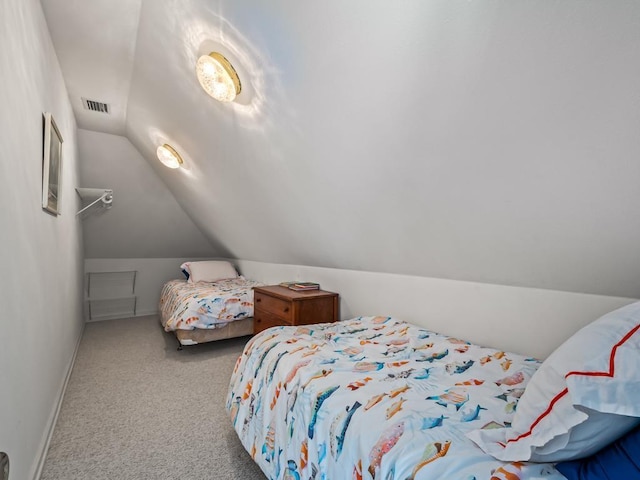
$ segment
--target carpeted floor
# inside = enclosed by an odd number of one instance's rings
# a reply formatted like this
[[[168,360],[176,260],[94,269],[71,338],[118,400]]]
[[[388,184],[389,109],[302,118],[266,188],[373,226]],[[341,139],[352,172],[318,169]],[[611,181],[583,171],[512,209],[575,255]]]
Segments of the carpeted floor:
[[[188,347],[181,351],[176,350],[177,342],[174,336],[163,331],[156,315],[131,319],[97,322],[87,324],[44,466],[41,480],[188,479],[265,479],[263,474],[243,448],[234,431],[224,406],[231,371],[248,337],[226,340]]]

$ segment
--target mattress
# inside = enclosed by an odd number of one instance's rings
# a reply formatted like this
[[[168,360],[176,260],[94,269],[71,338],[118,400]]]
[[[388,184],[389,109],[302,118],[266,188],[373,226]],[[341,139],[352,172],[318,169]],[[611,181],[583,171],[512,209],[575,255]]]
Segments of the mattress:
[[[233,279],[228,279],[215,282],[205,282],[189,283],[185,280],[171,280],[162,287],[159,305],[161,322],[166,331],[221,328],[230,322],[244,319],[253,316],[253,287],[261,283],[241,277]]]
[[[300,327],[282,326],[265,330],[251,340],[238,360],[231,379],[226,405],[241,442],[268,478],[359,479],[425,479],[497,480],[564,479],[551,464],[503,463],[486,454],[467,437],[466,433],[479,429],[509,428],[520,397],[527,383],[540,364],[536,359],[473,345],[462,340],[441,335],[389,317],[360,317],[349,321]]]

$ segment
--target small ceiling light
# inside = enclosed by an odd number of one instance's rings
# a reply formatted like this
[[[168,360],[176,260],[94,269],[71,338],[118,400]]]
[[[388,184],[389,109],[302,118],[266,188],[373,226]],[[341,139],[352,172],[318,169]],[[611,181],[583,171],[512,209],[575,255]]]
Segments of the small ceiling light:
[[[199,58],[196,65],[196,73],[201,86],[212,97],[222,102],[232,102],[241,91],[241,83],[236,71],[228,60],[222,55],[216,52],[212,52],[208,55],[204,55]]]
[[[184,163],[181,157],[175,149],[168,144],[164,144],[157,148],[157,157],[163,164],[169,168],[176,169],[180,167]]]

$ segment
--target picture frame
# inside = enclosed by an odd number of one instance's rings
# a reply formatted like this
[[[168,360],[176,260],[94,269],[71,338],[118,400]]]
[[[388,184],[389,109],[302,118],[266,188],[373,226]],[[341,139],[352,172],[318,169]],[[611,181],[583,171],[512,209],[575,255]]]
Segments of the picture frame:
[[[63,139],[51,113],[45,112],[43,115],[44,130],[43,135],[43,166],[42,189],[42,208],[46,211],[54,215],[60,215],[62,164],[62,149]]]

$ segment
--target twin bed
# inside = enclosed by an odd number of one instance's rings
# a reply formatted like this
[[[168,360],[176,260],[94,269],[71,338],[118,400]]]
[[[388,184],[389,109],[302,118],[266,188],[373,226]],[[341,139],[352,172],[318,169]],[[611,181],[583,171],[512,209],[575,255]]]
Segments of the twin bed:
[[[470,344],[462,340],[441,335],[390,317],[363,317],[341,322],[300,327],[273,327],[251,338],[233,371],[226,405],[235,429],[244,447],[269,479],[380,479],[531,480],[535,479],[640,478],[640,470],[633,470],[638,476],[616,476],[617,461],[610,477],[570,476],[583,466],[568,461],[594,452],[629,431],[640,437],[636,428],[640,415],[638,380],[633,387],[607,384],[617,375],[638,375],[618,366],[618,373],[607,378],[609,365],[621,363],[620,347],[626,347],[625,358],[639,357],[640,303],[622,313],[594,323],[597,328],[588,328],[542,363],[535,359]],[[592,381],[600,382],[594,389]]]
[[[248,344],[233,373],[227,407],[242,442],[268,478],[308,478],[329,479],[487,479],[519,471],[520,478],[561,479],[550,465],[516,466],[502,463],[484,454],[463,434],[474,429],[503,428],[511,423],[523,387],[537,369],[538,361],[472,345],[458,339],[445,337],[388,317],[368,317],[337,323],[298,328],[276,327],[256,337]]]
[[[179,349],[184,345],[192,345],[229,338],[251,335],[253,331],[253,287],[261,284],[238,275],[235,269],[228,261],[208,261],[206,262],[187,262],[180,266],[187,278],[168,281],[162,288],[159,305],[161,323],[165,331],[174,333],[179,343]]]

